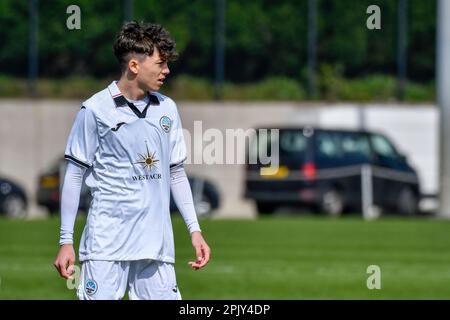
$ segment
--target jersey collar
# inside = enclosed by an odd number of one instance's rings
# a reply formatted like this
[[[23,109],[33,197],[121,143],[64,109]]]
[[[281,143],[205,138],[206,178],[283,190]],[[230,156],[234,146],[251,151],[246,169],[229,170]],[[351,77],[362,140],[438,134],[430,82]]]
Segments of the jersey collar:
[[[113,99],[116,106],[117,107],[119,107],[128,106],[128,102],[126,98],[122,94],[117,86],[117,81],[113,81],[108,87],[108,89]],[[151,93],[152,92],[148,92],[149,100],[150,104],[159,105],[160,103],[159,99],[156,95]]]

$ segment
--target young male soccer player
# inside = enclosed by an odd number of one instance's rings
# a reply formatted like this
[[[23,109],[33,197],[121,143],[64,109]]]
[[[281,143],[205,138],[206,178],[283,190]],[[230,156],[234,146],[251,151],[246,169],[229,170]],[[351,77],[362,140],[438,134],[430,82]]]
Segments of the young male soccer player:
[[[69,278],[75,262],[73,243],[73,231],[78,205],[83,176],[87,173],[86,182],[91,189],[93,197],[80,245],[79,259],[82,264],[79,288],[77,292],[79,299],[121,299],[128,288],[129,299],[181,299],[174,272],[174,243],[169,208],[171,192],[188,228],[198,260],[189,263],[194,270],[204,267],[210,258],[210,249],[202,236],[193,204],[192,194],[183,166],[186,156],[186,148],[176,104],[169,98],[157,92],[169,73],[168,62],[176,58],[175,43],[165,29],[158,25],[134,22],[128,22],[122,27],[113,48],[122,68],[121,78],[85,101],[77,115],[68,139],[65,154],[68,164],[62,191],[61,214],[60,249],[54,264],[63,278]]]

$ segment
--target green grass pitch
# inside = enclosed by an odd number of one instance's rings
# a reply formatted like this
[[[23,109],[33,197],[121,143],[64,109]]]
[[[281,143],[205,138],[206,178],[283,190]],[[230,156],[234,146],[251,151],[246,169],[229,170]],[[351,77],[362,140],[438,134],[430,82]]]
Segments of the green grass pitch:
[[[367,222],[355,217],[332,219],[324,217],[291,217],[266,217],[256,220],[208,220],[201,223],[206,238],[212,249],[212,259],[205,269],[196,271],[189,269],[187,262],[195,257],[184,222],[178,217],[173,219],[176,245],[176,266],[178,285],[184,299],[450,299],[450,222],[441,220],[388,218]],[[59,277],[52,264],[58,247],[59,220],[55,218],[42,220],[24,221],[0,219],[0,299],[76,299],[75,291],[67,289],[65,280]],[[381,269],[381,290],[369,290],[366,285],[368,265],[378,265]],[[79,219],[76,225],[76,238],[77,244],[85,220]]]

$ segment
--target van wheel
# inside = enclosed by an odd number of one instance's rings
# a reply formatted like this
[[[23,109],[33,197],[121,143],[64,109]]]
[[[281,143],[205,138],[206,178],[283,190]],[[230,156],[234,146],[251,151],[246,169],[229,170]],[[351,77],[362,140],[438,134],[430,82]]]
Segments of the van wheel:
[[[327,215],[335,217],[339,216],[343,213],[344,205],[344,201],[343,197],[341,193],[335,189],[328,189],[322,196],[320,206],[320,210]]]
[[[403,215],[412,216],[418,213],[418,198],[414,192],[411,188],[404,188],[400,191],[397,204],[397,211]]]
[[[256,204],[257,210],[260,215],[269,214],[273,214],[276,209],[276,205],[275,205],[272,203],[261,202],[257,202]]]

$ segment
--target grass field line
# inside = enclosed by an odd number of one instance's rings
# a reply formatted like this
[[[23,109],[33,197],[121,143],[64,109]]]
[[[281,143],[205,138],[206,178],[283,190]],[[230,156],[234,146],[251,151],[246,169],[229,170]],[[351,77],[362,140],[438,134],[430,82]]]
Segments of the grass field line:
[[[2,273],[2,271],[5,272],[5,271],[10,272],[20,272],[24,271],[29,272],[44,272],[53,273],[57,274],[57,271],[53,265],[49,264],[49,266],[46,266],[38,264],[28,264],[0,262],[0,277]]]

